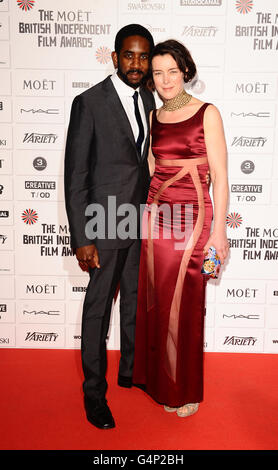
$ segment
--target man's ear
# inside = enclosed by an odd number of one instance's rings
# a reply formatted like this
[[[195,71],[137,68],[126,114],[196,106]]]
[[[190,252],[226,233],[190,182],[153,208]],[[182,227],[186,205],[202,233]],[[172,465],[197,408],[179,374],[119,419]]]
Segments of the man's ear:
[[[118,57],[116,52],[114,50],[111,54],[112,59],[115,70],[116,69],[118,68]]]

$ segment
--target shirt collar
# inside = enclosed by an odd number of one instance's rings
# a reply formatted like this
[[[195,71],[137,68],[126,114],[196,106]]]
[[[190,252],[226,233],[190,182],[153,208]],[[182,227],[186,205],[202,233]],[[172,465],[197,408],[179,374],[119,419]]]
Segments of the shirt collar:
[[[111,77],[111,79],[115,87],[117,92],[118,92],[119,96],[133,96],[135,91],[140,91],[140,87],[138,87],[135,89],[131,87],[121,80],[117,74],[116,70]]]

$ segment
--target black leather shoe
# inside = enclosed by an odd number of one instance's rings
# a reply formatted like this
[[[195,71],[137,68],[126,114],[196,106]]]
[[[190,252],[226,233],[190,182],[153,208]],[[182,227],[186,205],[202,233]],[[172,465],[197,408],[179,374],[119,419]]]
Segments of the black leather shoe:
[[[101,401],[94,401],[89,399],[85,397],[84,401],[85,405],[86,413],[88,421],[95,426],[100,429],[110,429],[115,427],[115,422],[113,418],[112,414],[105,400]]]
[[[118,377],[118,385],[122,387],[129,388],[133,387],[132,386],[132,377],[127,377],[120,375]]]

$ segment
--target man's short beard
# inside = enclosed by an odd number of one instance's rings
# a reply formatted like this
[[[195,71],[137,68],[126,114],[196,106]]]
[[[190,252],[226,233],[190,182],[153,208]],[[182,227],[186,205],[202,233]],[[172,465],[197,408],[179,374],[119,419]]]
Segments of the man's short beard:
[[[122,80],[125,83],[129,86],[133,87],[131,88],[136,88],[142,84],[142,79],[143,81],[144,76],[143,72],[136,70],[138,69],[132,69],[138,71],[141,75],[141,79],[136,83],[130,83],[128,79],[128,73],[126,74],[124,74],[120,68],[119,66],[117,72],[119,76]]]

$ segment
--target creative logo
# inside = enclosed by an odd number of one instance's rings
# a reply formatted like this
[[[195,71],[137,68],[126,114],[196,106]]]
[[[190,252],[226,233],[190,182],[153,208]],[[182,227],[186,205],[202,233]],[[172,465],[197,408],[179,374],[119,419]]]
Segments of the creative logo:
[[[17,3],[20,9],[22,9],[24,11],[30,11],[33,7],[35,3],[35,0],[17,0]]]
[[[229,227],[234,229],[239,227],[242,223],[242,218],[240,214],[235,212],[231,212],[226,218],[226,225]]]
[[[239,13],[243,14],[247,14],[248,13],[252,10],[253,6],[253,1],[251,0],[237,0],[236,3],[236,9]]]
[[[111,51],[108,47],[104,47],[100,46],[96,51],[96,58],[99,63],[103,64],[107,64],[111,59]]]
[[[32,209],[27,209],[22,213],[21,217],[23,221],[26,225],[32,225],[36,223],[38,219],[38,215],[36,211]]]

